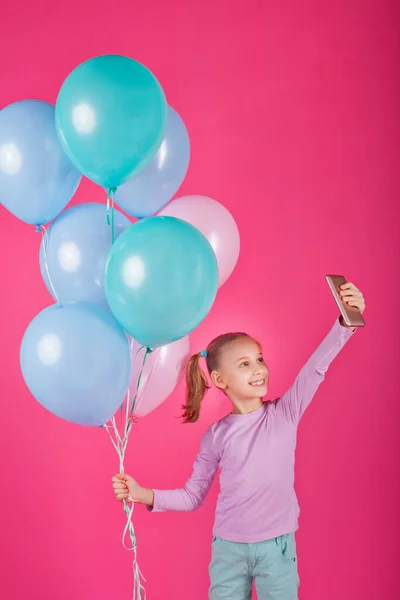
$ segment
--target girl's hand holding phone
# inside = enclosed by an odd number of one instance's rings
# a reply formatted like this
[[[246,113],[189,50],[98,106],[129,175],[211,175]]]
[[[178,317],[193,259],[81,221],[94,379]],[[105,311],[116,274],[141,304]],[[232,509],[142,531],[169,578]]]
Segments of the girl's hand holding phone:
[[[364,297],[362,293],[354,284],[350,282],[346,282],[340,286],[340,295],[343,301],[347,303],[350,306],[357,307],[362,315],[365,308],[365,301]]]

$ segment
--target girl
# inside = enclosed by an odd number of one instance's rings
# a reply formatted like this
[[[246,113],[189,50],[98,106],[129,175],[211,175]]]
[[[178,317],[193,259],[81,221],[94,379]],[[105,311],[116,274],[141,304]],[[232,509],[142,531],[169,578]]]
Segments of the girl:
[[[195,422],[199,418],[201,402],[209,386],[205,375],[198,363],[204,356],[212,383],[224,392],[232,403],[232,412],[209,428],[203,438],[193,472],[184,488],[170,491],[144,489],[129,475],[117,475],[112,479],[116,499],[142,503],[154,511],[193,511],[202,504],[217,472],[221,470],[220,485],[221,489],[217,503],[210,571],[211,586],[209,600],[250,600],[254,580],[259,600],[297,600],[299,583],[294,532],[298,529],[299,508],[294,488],[294,474],[296,431],[300,419],[322,381],[329,366],[352,334],[339,319],[326,338],[301,370],[292,386],[282,397],[272,402],[262,402],[267,392],[269,373],[258,342],[244,333],[225,334],[214,339],[205,350],[193,356],[187,365],[187,404],[184,408],[184,422]],[[341,288],[341,299],[363,312],[365,308],[364,296],[352,283],[346,283]]]

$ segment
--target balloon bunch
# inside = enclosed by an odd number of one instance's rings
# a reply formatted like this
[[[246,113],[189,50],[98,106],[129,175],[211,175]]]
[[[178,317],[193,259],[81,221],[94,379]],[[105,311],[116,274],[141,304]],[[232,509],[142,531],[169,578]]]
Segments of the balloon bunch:
[[[190,351],[189,335],[202,321],[211,309],[218,289],[232,273],[238,258],[240,241],[237,226],[229,212],[215,200],[201,196],[188,196],[171,200],[183,182],[189,165],[190,143],[187,130],[180,116],[167,104],[163,90],[154,75],[140,63],[124,56],[106,55],[86,61],[71,72],[60,89],[55,107],[45,102],[26,100],[9,105],[0,111],[0,201],[15,216],[43,232],[40,248],[40,268],[44,282],[56,302],[36,316],[28,327],[22,340],[20,358],[22,374],[31,393],[48,411],[72,423],[106,428],[119,455],[121,472],[128,439],[134,419],[147,415],[164,401],[176,387]],[[107,206],[94,202],[78,204],[63,211],[78,187],[82,174],[107,190]],[[127,524],[134,552],[135,592],[142,599],[144,591],[136,558],[137,544],[131,520],[132,510],[125,504]],[[125,417],[121,431],[117,426],[115,415],[120,408]],[[113,206],[115,202],[129,215],[138,219],[134,224]]]

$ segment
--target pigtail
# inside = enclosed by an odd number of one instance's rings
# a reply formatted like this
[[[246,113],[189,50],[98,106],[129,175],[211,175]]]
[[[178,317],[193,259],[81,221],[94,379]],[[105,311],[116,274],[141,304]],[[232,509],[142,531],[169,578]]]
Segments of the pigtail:
[[[189,361],[186,368],[187,398],[186,405],[182,406],[183,412],[182,418],[183,416],[184,423],[194,423],[199,419],[200,413],[201,403],[206,393],[210,387],[206,376],[199,364],[201,354],[199,353],[192,356]]]

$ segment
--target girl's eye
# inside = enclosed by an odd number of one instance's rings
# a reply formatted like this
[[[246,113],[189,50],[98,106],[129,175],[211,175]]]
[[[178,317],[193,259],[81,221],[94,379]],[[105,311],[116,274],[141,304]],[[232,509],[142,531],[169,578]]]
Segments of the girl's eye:
[[[240,367],[245,367],[249,365],[249,364],[248,362],[244,362],[240,364]]]
[[[260,357],[258,360],[258,362],[263,363],[264,361],[263,357]]]

